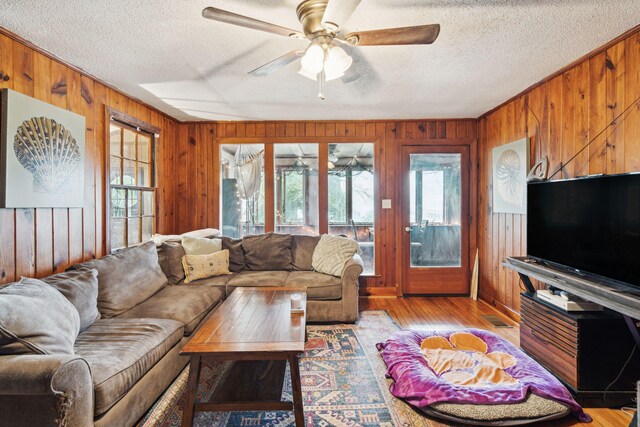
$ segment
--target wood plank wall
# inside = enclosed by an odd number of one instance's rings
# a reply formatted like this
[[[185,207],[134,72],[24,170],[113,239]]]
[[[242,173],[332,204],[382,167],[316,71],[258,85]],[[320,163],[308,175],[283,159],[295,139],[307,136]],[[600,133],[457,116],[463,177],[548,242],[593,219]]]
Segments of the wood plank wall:
[[[479,288],[481,297],[517,319],[520,308],[520,287],[518,276],[500,265],[506,256],[526,254],[526,215],[494,214],[492,210],[491,156],[493,148],[527,136],[531,138],[531,153],[532,163],[546,155],[550,162],[550,174],[556,171],[628,107],[640,94],[640,34],[636,31],[620,41],[592,55],[568,70],[529,91],[496,110],[479,119],[479,159],[480,163],[478,236],[480,255],[480,279]],[[556,175],[555,179],[603,173],[605,174],[640,171],[640,104],[634,106],[600,137]]]
[[[376,276],[365,279],[364,285],[371,294],[395,295],[396,284],[400,284],[401,261],[395,256],[400,234],[401,221],[396,214],[399,201],[399,153],[402,145],[428,145],[464,144],[471,146],[474,153],[477,138],[476,119],[466,120],[425,120],[390,122],[371,121],[339,122],[324,121],[314,122],[251,122],[185,123],[178,126],[176,152],[176,202],[177,232],[206,227],[219,227],[219,144],[242,141],[247,142],[294,142],[316,140],[323,142],[343,142],[351,139],[375,142],[375,155],[377,204],[376,213],[376,249],[378,262]],[[393,210],[380,210],[380,200],[384,198],[392,199]],[[474,198],[472,206],[476,205]]]
[[[105,173],[106,105],[163,129],[157,145],[158,207],[158,231],[168,233],[173,231],[174,223],[173,176],[175,172],[174,167],[173,142],[176,137],[177,121],[134,100],[49,56],[6,34],[0,32],[0,72],[9,79],[0,79],[0,88],[9,88],[85,116],[86,121],[85,208],[59,209],[42,208],[34,209],[0,209],[0,283],[10,282],[23,276],[39,277],[62,271],[69,265],[80,261],[102,256],[106,250],[104,198]]]

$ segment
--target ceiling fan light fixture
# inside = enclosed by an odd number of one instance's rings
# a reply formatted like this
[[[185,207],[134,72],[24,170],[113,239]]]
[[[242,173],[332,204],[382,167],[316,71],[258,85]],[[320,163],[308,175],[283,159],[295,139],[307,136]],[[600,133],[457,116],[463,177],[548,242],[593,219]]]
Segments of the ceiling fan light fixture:
[[[341,77],[349,69],[352,64],[353,60],[342,48],[334,45],[329,50],[324,66],[327,81]]]
[[[310,72],[303,67],[305,66],[301,66],[300,71],[299,69],[298,74],[304,77],[314,81],[317,81],[317,73],[315,74]]]
[[[302,68],[310,74],[316,75],[322,71],[324,63],[325,57],[325,53],[323,48],[319,44],[313,43],[308,47],[301,61]]]

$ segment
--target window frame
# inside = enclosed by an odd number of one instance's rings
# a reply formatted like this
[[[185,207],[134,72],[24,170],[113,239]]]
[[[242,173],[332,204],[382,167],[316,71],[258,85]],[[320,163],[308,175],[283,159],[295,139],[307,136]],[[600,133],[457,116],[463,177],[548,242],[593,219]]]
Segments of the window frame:
[[[114,218],[112,214],[111,189],[117,189],[124,190],[126,195],[131,191],[138,191],[143,201],[145,191],[153,194],[152,221],[152,234],[156,232],[158,219],[157,156],[157,146],[160,135],[160,128],[133,117],[107,106],[105,110],[105,155],[104,174],[105,178],[104,187],[105,221],[105,240],[106,252],[109,253],[145,243],[140,233],[140,242],[133,244],[129,244],[126,237],[128,233],[128,223],[125,227],[125,246],[121,248],[112,248],[111,239],[112,222]],[[144,133],[148,135],[150,144],[149,171],[150,186],[145,186],[118,184],[111,184],[111,127],[112,123],[121,128],[124,135],[124,129],[129,129],[137,134]],[[140,227],[142,227],[143,218],[150,216],[144,214],[141,207],[140,215],[132,218],[140,218]],[[127,196],[125,197],[125,222],[129,217],[127,212],[128,208]],[[146,163],[137,161],[137,141],[136,143],[136,171],[139,163]],[[121,151],[120,160],[126,159]],[[123,143],[121,138],[121,148]],[[121,163],[121,171],[123,167]]]

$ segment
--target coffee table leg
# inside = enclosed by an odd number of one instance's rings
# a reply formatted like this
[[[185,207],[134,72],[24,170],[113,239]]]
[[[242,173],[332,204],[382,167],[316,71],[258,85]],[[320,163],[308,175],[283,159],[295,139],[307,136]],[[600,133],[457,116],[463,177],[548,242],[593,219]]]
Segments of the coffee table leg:
[[[186,399],[183,411],[182,427],[191,427],[193,423],[195,405],[197,398],[197,389],[199,380],[201,360],[200,356],[194,355],[191,357],[188,382],[186,392]]]
[[[293,401],[294,407],[295,423],[296,427],[305,427],[302,396],[301,381],[298,359],[298,355],[294,354],[289,357],[292,386]]]

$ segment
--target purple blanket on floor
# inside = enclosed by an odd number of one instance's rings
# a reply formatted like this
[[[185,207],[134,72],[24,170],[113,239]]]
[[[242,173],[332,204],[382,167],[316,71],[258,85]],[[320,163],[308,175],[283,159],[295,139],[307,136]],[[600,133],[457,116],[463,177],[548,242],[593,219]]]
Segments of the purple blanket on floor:
[[[573,415],[582,422],[588,422],[592,419],[586,414],[559,380],[519,349],[499,336],[487,331],[475,329],[467,329],[463,331],[422,331],[402,330],[391,335],[386,342],[377,344],[378,349],[387,366],[387,376],[395,380],[389,389],[393,395],[406,401],[413,406],[420,408],[440,402],[475,404],[501,404],[522,402],[529,393],[559,402],[571,408]],[[431,337],[443,337],[444,339],[435,338],[448,345],[452,333],[468,332],[486,342],[486,351],[467,351],[459,345],[464,360],[471,360],[474,365],[452,370],[448,364],[438,364],[436,359],[444,352],[453,350],[434,350],[436,356],[429,359],[436,369],[432,369],[427,360],[428,350],[421,351],[421,344],[424,339]],[[492,367],[501,375],[508,377],[510,382],[495,384],[479,381],[470,386],[463,383],[479,371],[479,363],[492,354],[499,355],[511,355],[509,366],[504,368]],[[491,365],[490,359],[486,365]]]

